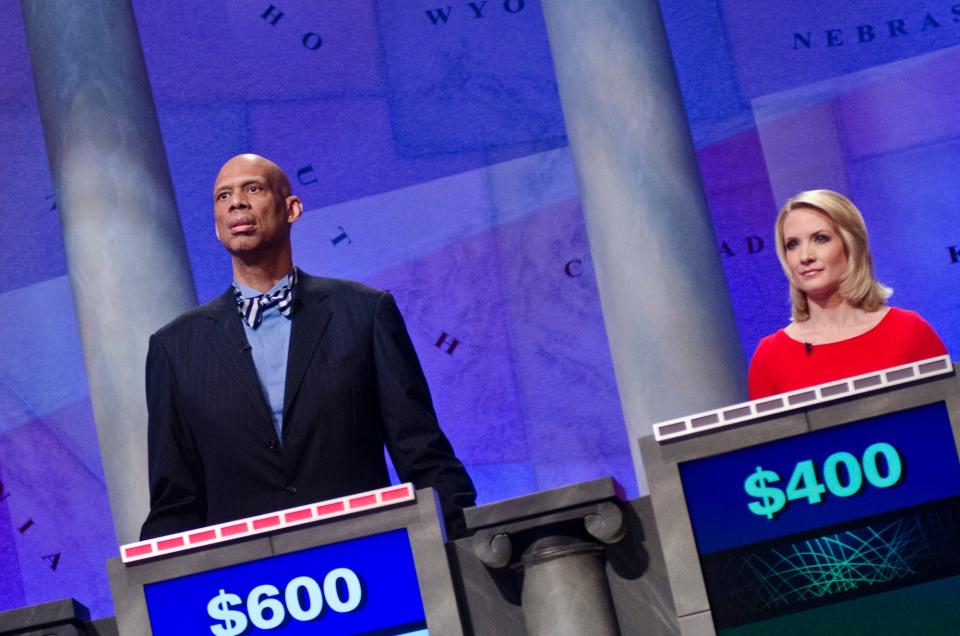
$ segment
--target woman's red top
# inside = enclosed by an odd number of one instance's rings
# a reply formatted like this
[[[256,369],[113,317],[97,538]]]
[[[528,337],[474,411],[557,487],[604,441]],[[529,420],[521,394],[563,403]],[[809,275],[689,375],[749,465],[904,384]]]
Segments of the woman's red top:
[[[749,370],[749,399],[756,399],[942,355],[947,354],[947,349],[931,326],[915,312],[891,307],[878,324],[863,334],[833,343],[808,345],[789,336],[782,329],[760,341],[752,358]]]

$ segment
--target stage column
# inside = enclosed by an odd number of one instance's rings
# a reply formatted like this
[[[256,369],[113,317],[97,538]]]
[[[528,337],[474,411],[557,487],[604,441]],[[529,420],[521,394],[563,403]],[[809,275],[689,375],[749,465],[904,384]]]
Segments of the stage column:
[[[520,582],[522,611],[527,635],[532,636],[572,636],[586,634],[593,636],[620,636],[619,622],[612,598],[605,567],[607,547],[623,540],[628,532],[622,509],[621,488],[611,477],[591,481],[466,509],[464,513],[467,527],[475,532],[470,539],[474,555],[491,570],[506,569],[515,573]]]
[[[21,4],[53,185],[60,217],[102,459],[118,542],[135,541],[147,511],[146,414],[144,391],[144,365],[149,334],[181,312],[197,303],[170,176],[133,12],[130,0],[21,0]]]
[[[563,0],[542,0],[565,121],[578,181],[611,353],[641,493],[647,490],[636,439],[650,433],[651,423],[747,399],[744,358],[669,47],[656,0],[596,0],[588,3]]]

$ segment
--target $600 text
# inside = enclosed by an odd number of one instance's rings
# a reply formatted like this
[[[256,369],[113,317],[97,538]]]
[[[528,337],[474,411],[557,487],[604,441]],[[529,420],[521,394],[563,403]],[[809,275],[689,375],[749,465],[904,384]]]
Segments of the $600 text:
[[[284,591],[284,602],[277,598],[281,590],[270,584],[260,585],[250,590],[246,600],[246,611],[230,608],[242,603],[241,598],[222,589],[207,604],[208,615],[217,621],[209,629],[217,636],[238,636],[246,631],[250,625],[262,630],[271,630],[283,624],[287,614],[299,621],[311,621],[320,616],[324,606],[324,598],[332,611],[345,614],[358,608],[362,600],[362,586],[356,573],[346,568],[335,568],[324,577],[322,592],[316,580],[308,576],[296,577],[289,582]],[[341,598],[338,581],[342,581],[346,591],[346,598]],[[301,599],[301,590],[306,594],[306,604]]]

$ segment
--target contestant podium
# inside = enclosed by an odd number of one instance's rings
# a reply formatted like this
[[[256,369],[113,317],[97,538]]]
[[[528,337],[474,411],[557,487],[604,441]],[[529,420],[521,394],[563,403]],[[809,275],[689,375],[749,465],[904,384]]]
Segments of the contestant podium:
[[[120,557],[107,562],[120,635],[214,634],[220,636],[259,633],[277,634],[366,633],[388,636],[409,636],[427,634],[459,635],[463,633],[433,489],[414,490],[410,483],[122,546]]]
[[[960,379],[946,356],[657,424],[653,435],[639,440],[651,496],[624,502],[613,479],[604,478],[476,507],[466,512],[471,535],[445,544],[434,493],[405,484],[122,546],[121,557],[107,562],[119,635],[210,634],[344,634],[476,636],[576,636],[590,634],[673,636],[778,634],[957,634],[960,622],[960,454]],[[0,623],[41,626],[50,634],[46,626],[70,601],[0,613]],[[68,622],[86,624],[71,614]]]
[[[949,358],[945,356],[658,424],[640,444],[680,630],[683,635],[824,634],[960,634],[960,507],[960,382]]]

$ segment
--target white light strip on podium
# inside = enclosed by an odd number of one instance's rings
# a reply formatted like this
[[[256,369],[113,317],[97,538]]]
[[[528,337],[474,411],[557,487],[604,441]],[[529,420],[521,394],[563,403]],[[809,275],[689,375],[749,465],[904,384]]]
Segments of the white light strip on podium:
[[[741,425],[749,421],[833,401],[927,378],[952,373],[953,365],[948,354],[904,365],[826,383],[752,401],[737,404],[680,418],[657,423],[652,426],[655,439],[661,443],[733,425]]]
[[[345,516],[415,500],[415,491],[411,483],[404,484],[297,507],[257,516],[236,520],[121,546],[120,553],[122,562],[127,563],[155,558],[178,552],[217,544],[249,536],[283,529],[332,518]]]

